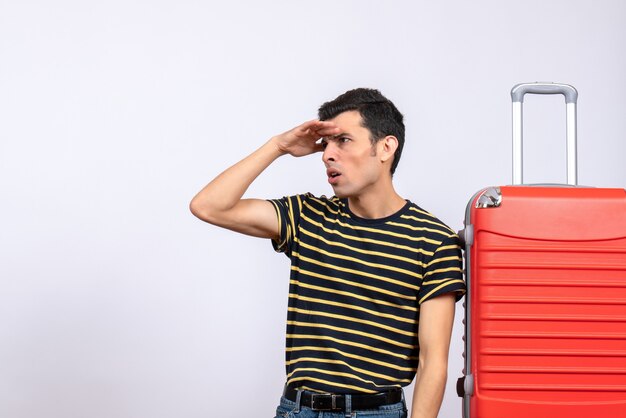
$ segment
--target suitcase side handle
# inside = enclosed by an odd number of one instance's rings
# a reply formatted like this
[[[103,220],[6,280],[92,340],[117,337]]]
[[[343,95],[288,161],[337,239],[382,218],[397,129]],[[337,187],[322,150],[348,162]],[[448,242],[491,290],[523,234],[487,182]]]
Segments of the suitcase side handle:
[[[577,90],[571,85],[556,83],[522,83],[514,86],[511,91],[511,95],[513,104],[513,184],[518,185],[523,183],[523,132],[522,115],[523,99],[525,94],[561,94],[565,97],[566,107],[566,116],[567,184],[572,185],[577,185],[577,158],[576,109],[578,94]]]

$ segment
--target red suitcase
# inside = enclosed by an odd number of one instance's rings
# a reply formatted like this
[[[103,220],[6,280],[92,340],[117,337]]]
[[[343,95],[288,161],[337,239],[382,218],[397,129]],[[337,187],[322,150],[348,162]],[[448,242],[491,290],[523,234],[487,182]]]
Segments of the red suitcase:
[[[572,86],[550,83],[517,84],[513,89],[513,186],[491,187],[478,192],[468,203],[463,234],[465,242],[465,266],[468,291],[465,303],[465,369],[456,389],[463,398],[463,417],[468,418],[601,418],[626,417],[626,190],[576,187],[576,91]],[[568,186],[522,186],[522,102],[525,93],[564,94],[567,104]]]

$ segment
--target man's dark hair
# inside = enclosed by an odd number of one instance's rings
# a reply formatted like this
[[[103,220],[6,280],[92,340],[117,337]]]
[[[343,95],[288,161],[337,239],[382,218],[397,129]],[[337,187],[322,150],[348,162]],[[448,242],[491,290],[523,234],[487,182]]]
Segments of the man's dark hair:
[[[398,147],[394,154],[394,159],[391,166],[391,174],[394,173],[400,159],[405,139],[405,127],[403,121],[403,116],[392,102],[385,97],[377,89],[360,88],[350,90],[331,101],[325,103],[318,109],[318,115],[320,120],[328,120],[333,118],[344,112],[355,110],[360,113],[362,120],[362,125],[370,131],[371,135],[371,142],[374,146],[378,141],[386,136],[391,135],[397,138],[398,142]]]

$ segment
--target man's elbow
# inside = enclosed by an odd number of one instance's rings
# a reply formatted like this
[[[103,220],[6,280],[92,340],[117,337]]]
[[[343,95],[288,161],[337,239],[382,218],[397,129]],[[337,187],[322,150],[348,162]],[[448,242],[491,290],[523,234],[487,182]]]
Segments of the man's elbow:
[[[419,361],[419,367],[428,374],[433,377],[435,376],[445,382],[447,380],[448,364],[448,360],[447,356],[439,355],[435,356],[431,355],[432,356],[423,355],[420,352]]]
[[[202,220],[209,223],[214,224],[216,223],[217,219],[215,215],[215,210],[213,210],[210,204],[202,201],[196,196],[191,201],[189,205],[190,210],[193,215]]]

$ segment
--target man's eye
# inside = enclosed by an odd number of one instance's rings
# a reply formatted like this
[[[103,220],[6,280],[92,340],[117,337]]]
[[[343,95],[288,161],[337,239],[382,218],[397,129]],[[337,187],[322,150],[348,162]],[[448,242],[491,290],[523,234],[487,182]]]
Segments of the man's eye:
[[[327,141],[323,140],[322,139],[321,144],[322,148],[325,149],[327,147],[328,143]]]
[[[343,143],[349,142],[350,140],[350,138],[346,137],[343,137],[339,138],[339,141]]]

